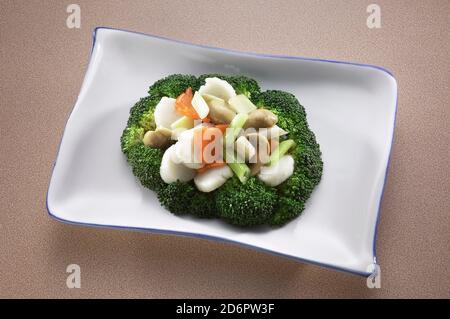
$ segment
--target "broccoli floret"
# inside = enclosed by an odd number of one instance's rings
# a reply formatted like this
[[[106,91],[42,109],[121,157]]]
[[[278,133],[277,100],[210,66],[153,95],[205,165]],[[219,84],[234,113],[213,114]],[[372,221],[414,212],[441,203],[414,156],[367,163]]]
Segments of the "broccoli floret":
[[[229,82],[234,88],[237,94],[244,94],[250,99],[257,97],[260,92],[260,87],[258,83],[253,79],[243,76],[230,76],[229,78]]]
[[[142,139],[144,135],[144,129],[141,127],[134,125],[129,127],[125,128],[121,137],[121,148],[124,153],[127,154],[132,147],[140,143],[142,143]]]
[[[277,195],[275,189],[267,186],[254,177],[249,178],[245,184],[242,184],[237,177],[233,177],[217,190],[215,198],[218,215],[232,224],[240,226],[250,226],[266,224],[272,216],[274,211],[274,207],[277,201]]]
[[[154,130],[156,127],[154,116],[154,108],[151,107],[151,108],[142,115],[139,121],[139,124],[145,131]]]
[[[299,198],[304,201],[308,199],[316,185],[319,183],[322,175],[323,167],[323,163],[320,156],[321,156],[320,149],[309,146],[308,147],[304,146],[295,149],[291,155],[294,157],[295,163],[294,172],[291,177],[279,186],[280,193],[291,198]]]
[[[215,216],[215,208],[214,204],[213,193],[203,193],[197,190],[195,186],[190,183],[174,182],[161,189],[158,193],[158,198],[161,204],[174,214],[178,215],[191,214],[201,218],[209,218]]]
[[[304,201],[297,199],[290,198],[281,196],[279,196],[277,204],[275,208],[275,212],[271,218],[268,223],[274,226],[282,225],[296,217],[301,214],[304,209]]]
[[[303,106],[299,102],[293,94],[287,92],[276,90],[269,90],[261,93],[257,98],[256,105],[268,109],[278,116],[278,120],[277,125],[289,132],[290,136],[297,136],[300,131],[309,131],[306,120],[306,114]]]
[[[274,90],[270,90],[260,94],[258,97],[257,105],[268,109],[275,113],[278,117],[278,121],[277,125],[289,132],[289,138],[295,141],[296,147],[291,150],[291,154],[295,160],[294,173],[290,178],[277,187],[280,195],[303,203],[308,199],[316,185],[320,182],[323,169],[323,163],[321,157],[321,152],[313,132],[309,129],[304,108],[292,94],[286,92]],[[303,209],[282,209],[282,205],[278,205],[275,215],[277,219],[286,221],[295,217],[300,214]],[[297,215],[291,215],[292,211],[297,213]],[[282,200],[286,202],[287,198]]]
[[[144,113],[154,109],[159,101],[161,99],[153,98],[149,96],[142,98],[135,104],[131,107],[130,111],[130,115],[127,123],[127,127],[129,127],[135,125],[140,125],[140,122],[142,117]]]
[[[199,86],[205,84],[205,79],[208,78],[216,77],[226,81],[232,85],[235,90],[236,94],[245,94],[248,98],[252,99],[255,97],[257,97],[260,92],[260,87],[256,80],[240,75],[232,76],[234,75],[212,74],[206,74],[199,77]]]
[[[150,87],[148,92],[152,97],[160,99],[165,96],[173,98],[177,97],[182,93],[189,87],[194,91],[198,90],[199,84],[198,79],[194,76],[190,75],[174,74],[175,75],[170,75],[162,79],[157,81]]]
[[[157,191],[161,189],[166,185],[162,179],[160,175],[160,167],[163,154],[161,150],[159,149],[149,147],[142,144],[137,144],[129,149],[127,154],[128,162],[132,168],[134,174],[144,186],[149,188],[152,190]]]

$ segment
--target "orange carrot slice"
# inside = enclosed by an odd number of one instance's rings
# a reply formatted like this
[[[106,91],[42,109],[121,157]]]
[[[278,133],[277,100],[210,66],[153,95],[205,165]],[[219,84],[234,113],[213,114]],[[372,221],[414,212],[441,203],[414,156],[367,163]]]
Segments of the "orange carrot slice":
[[[176,100],[175,107],[176,110],[179,114],[187,116],[194,119],[200,119],[199,115],[197,113],[191,103],[192,101],[193,96],[192,89],[190,86],[189,88],[187,88],[185,92],[179,95]]]
[[[224,166],[226,163],[222,161],[218,162],[216,162],[208,164],[207,164],[201,168],[196,170],[199,173],[203,173],[209,170],[210,169]]]
[[[222,133],[223,134],[225,134],[225,132],[229,125],[227,124],[218,124],[214,126],[219,129]]]
[[[212,134],[210,139],[205,138],[205,133],[209,130],[215,129],[219,129],[223,135],[225,131],[228,126],[227,124],[222,124],[212,127],[204,127],[194,132],[194,142],[196,146],[196,149],[199,153],[197,157],[206,165],[202,168],[202,172],[214,167],[223,166],[223,161],[216,161],[212,163],[206,163],[206,162],[203,156],[203,153],[207,145],[215,141],[216,135]],[[222,164],[220,165],[214,165],[216,164]]]

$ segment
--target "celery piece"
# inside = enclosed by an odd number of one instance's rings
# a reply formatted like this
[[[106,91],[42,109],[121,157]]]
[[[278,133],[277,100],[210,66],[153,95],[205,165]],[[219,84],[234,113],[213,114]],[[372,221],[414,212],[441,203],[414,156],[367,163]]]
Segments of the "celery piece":
[[[255,105],[248,99],[248,97],[243,94],[240,94],[233,97],[228,100],[228,103],[231,109],[237,113],[243,113],[247,114],[257,109]]]
[[[287,153],[290,149],[296,145],[294,141],[291,139],[283,141],[278,145],[278,146],[272,153],[270,156],[269,161],[269,166],[274,164],[279,161],[281,157]]]
[[[171,124],[171,129],[175,130],[176,129],[190,129],[194,127],[194,119],[191,118],[186,116],[183,116]]]
[[[234,173],[238,178],[242,184],[245,184],[250,176],[250,170],[248,166],[244,163],[227,163],[228,165]]]

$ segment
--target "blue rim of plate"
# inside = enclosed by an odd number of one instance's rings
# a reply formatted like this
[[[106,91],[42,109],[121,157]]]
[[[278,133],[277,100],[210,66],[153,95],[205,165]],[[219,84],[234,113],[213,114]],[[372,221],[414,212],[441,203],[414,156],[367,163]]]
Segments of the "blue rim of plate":
[[[50,217],[55,220],[66,224],[91,227],[143,232],[172,235],[197,238],[228,243],[241,246],[247,248],[300,262],[351,274],[367,277],[374,273],[369,272],[363,272],[347,268],[315,261],[285,254],[263,248],[224,238],[196,233],[184,232],[162,229],[145,228],[77,222],[66,220],[56,216],[50,209],[48,203],[48,196],[55,166],[58,158],[61,145],[64,138],[65,127],[58,148],[56,159],[53,165],[46,196],[46,205],[47,211]],[[95,27],[92,34],[92,46],[85,75],[87,74],[92,60],[92,55],[96,42],[97,31],[101,29],[117,31],[141,35],[162,40],[205,49],[241,55],[259,57],[309,61],[351,65],[376,69],[386,73],[394,79],[397,88],[397,82],[392,72],[382,67],[374,65],[316,58],[270,54],[246,52],[186,42],[165,37],[140,32],[102,26],[100,27]],[[382,191],[378,203],[373,242],[373,264],[377,264],[376,244],[378,227],[379,228],[381,204],[383,200],[387,177],[389,172],[396,121],[398,105],[398,88],[396,91],[396,99],[392,134],[390,144],[389,155],[384,178]],[[66,121],[66,126],[74,110],[73,107]]]

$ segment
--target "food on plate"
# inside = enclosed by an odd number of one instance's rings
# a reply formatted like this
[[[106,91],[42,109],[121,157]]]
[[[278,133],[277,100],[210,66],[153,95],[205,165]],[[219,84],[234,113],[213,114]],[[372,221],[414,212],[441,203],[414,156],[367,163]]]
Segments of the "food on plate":
[[[131,109],[127,125],[121,137],[121,147],[134,174],[142,185],[156,192],[161,204],[176,215],[190,214],[204,218],[220,218],[237,226],[282,225],[300,215],[308,198],[321,179],[323,167],[320,149],[313,132],[309,129],[304,108],[292,94],[277,90],[262,91],[255,80],[244,76],[234,76],[215,74],[198,76],[175,74],[157,81],[149,88],[149,95],[139,100]]]

